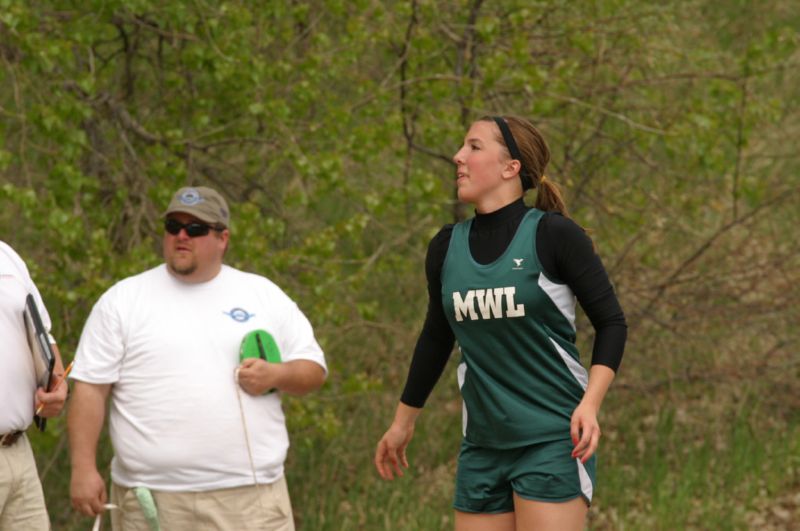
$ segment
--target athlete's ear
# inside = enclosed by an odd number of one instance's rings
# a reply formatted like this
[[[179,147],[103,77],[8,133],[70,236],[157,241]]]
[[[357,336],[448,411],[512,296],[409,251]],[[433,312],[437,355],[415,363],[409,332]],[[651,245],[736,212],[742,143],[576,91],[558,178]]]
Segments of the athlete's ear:
[[[521,164],[519,160],[515,159],[509,159],[505,164],[502,173],[502,178],[508,180],[518,178],[521,168]]]

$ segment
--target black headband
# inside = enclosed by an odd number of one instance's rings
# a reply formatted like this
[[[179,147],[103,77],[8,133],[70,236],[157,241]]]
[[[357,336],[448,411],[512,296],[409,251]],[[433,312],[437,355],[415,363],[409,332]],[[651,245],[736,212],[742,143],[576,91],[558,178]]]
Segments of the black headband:
[[[519,173],[523,188],[523,190],[527,190],[533,188],[534,184],[532,177],[525,168],[520,152],[508,125],[505,119],[499,116],[493,116],[492,118],[498,126],[501,132],[506,145],[512,158],[519,161],[521,166]]]

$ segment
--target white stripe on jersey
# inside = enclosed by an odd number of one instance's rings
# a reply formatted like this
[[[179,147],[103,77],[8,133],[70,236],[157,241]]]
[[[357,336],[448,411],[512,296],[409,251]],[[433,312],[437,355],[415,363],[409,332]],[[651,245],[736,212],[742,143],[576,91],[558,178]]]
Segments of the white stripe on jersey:
[[[539,286],[548,296],[572,326],[573,330],[576,330],[575,319],[576,299],[571,289],[565,284],[557,284],[548,279],[543,273],[540,273],[538,281]]]
[[[459,388],[460,390],[464,384],[467,367],[465,362],[461,362],[457,368],[457,376]],[[466,433],[468,417],[465,401],[462,400],[462,428],[463,436],[466,437]]]
[[[585,368],[559,345],[556,341],[551,338],[548,338],[554,346],[569,370],[583,389],[585,391],[588,385],[588,374]]]

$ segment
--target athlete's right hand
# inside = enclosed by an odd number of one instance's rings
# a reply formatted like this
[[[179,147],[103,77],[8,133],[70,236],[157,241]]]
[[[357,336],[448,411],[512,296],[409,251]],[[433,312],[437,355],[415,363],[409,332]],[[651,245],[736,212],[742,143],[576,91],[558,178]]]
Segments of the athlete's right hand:
[[[105,482],[96,469],[82,470],[77,470],[73,469],[71,477],[70,490],[72,505],[78,511],[88,516],[96,516],[104,511],[104,505],[107,500]]]
[[[377,446],[374,462],[379,475],[386,480],[393,480],[395,472],[399,476],[404,476],[403,469],[409,467],[406,453],[406,449],[413,435],[414,429],[413,424],[410,429],[392,423],[392,425],[383,436]]]
[[[400,402],[398,406],[393,423],[378,443],[375,455],[374,462],[379,475],[386,480],[394,480],[394,475],[403,476],[403,468],[408,468],[409,466],[406,454],[406,449],[413,436],[416,419],[422,409],[409,406]]]

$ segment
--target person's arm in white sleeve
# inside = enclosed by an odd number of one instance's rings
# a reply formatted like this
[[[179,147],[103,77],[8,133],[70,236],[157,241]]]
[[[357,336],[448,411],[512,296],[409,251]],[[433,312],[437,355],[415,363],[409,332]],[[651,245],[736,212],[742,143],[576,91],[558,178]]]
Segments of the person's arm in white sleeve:
[[[253,358],[245,359],[240,366],[238,375],[240,387],[252,395],[260,395],[272,388],[293,395],[303,395],[318,389],[323,385],[327,375],[327,369],[322,351],[314,336],[311,324],[294,302],[287,300],[288,306],[285,318],[278,332],[283,363],[276,364]]]
[[[35,402],[37,415],[48,418],[58,416],[62,410],[68,395],[68,387],[67,382],[63,381],[64,367],[60,351],[51,333],[52,324],[50,316],[38,288],[32,279],[26,265],[22,262],[20,257],[19,261],[20,273],[25,279],[27,291],[32,295],[40,314],[44,326],[48,334],[50,343],[55,356],[55,360],[50,381],[51,388],[49,392],[40,387],[35,390]]]
[[[258,396],[273,388],[292,395],[303,395],[320,388],[325,380],[325,371],[317,362],[306,360],[296,360],[279,363],[272,363],[256,358],[248,358],[242,362],[239,372],[239,384],[248,394]]]
[[[107,405],[114,383],[118,381],[121,362],[124,354],[123,333],[121,325],[122,320],[116,311],[118,293],[109,291],[105,293],[95,305],[84,327],[75,356],[75,365],[69,377],[74,381],[73,395],[68,409],[67,422],[70,449],[71,469],[70,495],[73,507],[85,515],[94,516],[102,512],[107,499],[105,483],[97,468],[97,446],[103,428]]]
[[[110,390],[111,384],[92,384],[76,380],[74,387],[73,396],[68,412],[67,421],[69,438],[71,469],[70,493],[73,507],[85,515],[94,516],[102,512],[107,499],[105,482],[97,469],[96,460],[97,446],[105,417],[106,403]]]

